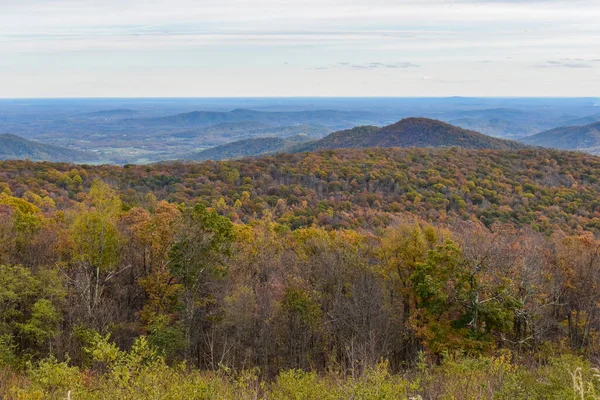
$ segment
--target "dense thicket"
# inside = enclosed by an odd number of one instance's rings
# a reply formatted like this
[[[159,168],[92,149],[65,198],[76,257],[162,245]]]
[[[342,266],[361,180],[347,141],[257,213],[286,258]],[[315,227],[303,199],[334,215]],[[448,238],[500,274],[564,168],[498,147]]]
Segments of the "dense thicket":
[[[512,399],[522,385],[550,390],[543,374],[557,374],[561,390],[574,390],[569,375],[579,373],[587,391],[595,388],[590,365],[581,360],[560,358],[559,354],[575,354],[593,361],[600,355],[600,240],[595,237],[599,159],[574,153],[531,151],[514,153],[449,150],[379,150],[332,152],[221,163],[113,167],[7,162],[0,165],[0,369],[13,388],[0,395],[17,396],[19,390],[40,392],[39,398],[64,398],[66,389],[88,393],[111,393],[126,398],[126,388],[150,384],[169,372],[173,379],[215,385],[214,390],[235,390],[240,371],[252,371],[253,378],[276,379],[274,386],[253,386],[260,395],[286,398],[280,386],[325,388],[343,398],[363,385],[382,389],[385,382],[398,396],[427,395],[436,399],[451,383],[444,376],[462,371],[464,383],[477,374],[489,388],[484,399],[508,389]],[[323,381],[298,370],[330,374]],[[207,374],[172,367],[182,362]],[[29,371],[25,378],[9,371]]]

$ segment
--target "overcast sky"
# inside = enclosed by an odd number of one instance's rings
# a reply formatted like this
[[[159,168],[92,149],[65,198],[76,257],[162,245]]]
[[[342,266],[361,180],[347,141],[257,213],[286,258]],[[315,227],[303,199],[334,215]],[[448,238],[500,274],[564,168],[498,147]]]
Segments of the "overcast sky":
[[[600,96],[600,0],[197,0],[0,0],[0,97],[296,96]]]

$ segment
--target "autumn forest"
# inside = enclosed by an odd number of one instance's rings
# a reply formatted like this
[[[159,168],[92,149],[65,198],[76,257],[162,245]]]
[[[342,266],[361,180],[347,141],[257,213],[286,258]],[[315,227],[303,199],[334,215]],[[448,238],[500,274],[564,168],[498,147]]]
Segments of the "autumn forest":
[[[96,166],[24,161],[0,161],[0,397],[11,399],[128,399],[141,398],[182,399],[494,399],[598,399],[600,382],[593,366],[600,356],[600,159],[587,154],[535,149],[511,150],[397,149],[335,150],[218,162]]]

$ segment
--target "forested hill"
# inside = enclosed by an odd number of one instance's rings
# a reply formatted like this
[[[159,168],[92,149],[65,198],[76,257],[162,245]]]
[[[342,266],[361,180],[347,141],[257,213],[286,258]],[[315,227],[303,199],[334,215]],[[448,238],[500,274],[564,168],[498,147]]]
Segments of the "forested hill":
[[[496,222],[504,222],[548,232],[558,229],[569,231],[600,229],[600,158],[580,153],[535,149],[515,151],[468,150],[456,148],[440,149],[351,149],[298,154],[283,154],[256,159],[191,164],[175,163],[146,166],[82,166],[14,161],[0,163],[0,177],[18,197],[31,193],[49,197],[59,210],[72,207],[89,187],[94,179],[100,178],[117,189],[128,208],[144,203],[148,193],[171,202],[192,204],[200,201],[237,221],[247,221],[269,215],[276,221],[293,229],[316,225],[332,228],[357,227],[372,228],[386,225],[394,214],[408,212],[430,221],[442,222],[454,219],[477,219],[489,226]]]
[[[268,137],[264,138],[254,138],[237,141],[223,145],[214,147],[198,152],[189,154],[184,156],[185,159],[198,161],[213,160],[235,159],[236,158],[253,156],[259,154],[268,153],[280,150],[286,147],[287,139],[274,137]]]
[[[0,159],[4,160],[17,159],[29,159],[33,161],[55,161],[82,162],[93,162],[96,158],[93,154],[80,151],[74,150],[59,146],[51,145],[29,140],[12,134],[0,134]]]
[[[560,149],[583,150],[597,154],[600,150],[600,122],[596,122],[592,124],[581,126],[562,127],[543,132],[520,139],[524,143]]]
[[[401,147],[459,147],[477,149],[493,149],[500,150],[525,148],[522,144],[512,141],[495,138],[473,131],[464,129],[436,120],[424,118],[406,118],[394,124],[379,128],[372,126],[364,126],[334,133],[323,139],[296,149],[298,151],[307,151],[340,148]]]
[[[307,135],[297,135],[289,138],[269,137],[264,137],[254,138],[237,141],[214,147],[198,152],[186,154],[182,158],[186,160],[204,161],[207,160],[224,160],[255,156],[266,154],[286,151],[291,147],[309,141]]]

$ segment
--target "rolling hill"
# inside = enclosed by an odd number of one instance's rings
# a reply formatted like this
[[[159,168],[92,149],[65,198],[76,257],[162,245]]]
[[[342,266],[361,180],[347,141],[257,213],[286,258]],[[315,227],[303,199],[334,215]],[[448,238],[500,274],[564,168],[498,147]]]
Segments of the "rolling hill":
[[[196,153],[192,153],[182,158],[189,160],[201,161],[210,160],[221,160],[232,159],[262,155],[271,154],[279,152],[285,152],[293,146],[310,140],[306,135],[298,135],[289,138],[269,137],[255,138],[242,140],[211,148]]]
[[[595,115],[590,115],[583,117],[567,121],[564,123],[560,125],[564,126],[580,126],[593,124],[597,122],[600,122],[600,114],[593,114]]]
[[[526,147],[519,143],[512,141],[490,137],[477,132],[464,129],[436,120],[424,118],[406,118],[394,124],[380,128],[373,126],[364,126],[333,133],[325,138],[308,144],[295,147],[293,151],[298,152],[340,148],[399,147],[458,147],[476,149],[514,150]]]
[[[592,124],[580,126],[562,127],[543,132],[523,138],[519,141],[528,144],[567,150],[581,150],[596,154],[600,153],[600,121]]]
[[[34,161],[71,162],[85,163],[95,161],[96,157],[92,154],[87,153],[80,151],[72,150],[67,148],[28,140],[18,136],[10,134],[0,134],[0,160],[7,160],[28,159]]]

